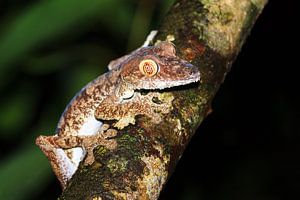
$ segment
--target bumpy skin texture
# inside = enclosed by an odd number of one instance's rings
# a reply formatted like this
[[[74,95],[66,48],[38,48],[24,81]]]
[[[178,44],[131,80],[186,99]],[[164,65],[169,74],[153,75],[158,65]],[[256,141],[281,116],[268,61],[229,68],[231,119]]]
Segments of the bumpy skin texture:
[[[156,121],[157,112],[164,112],[169,108],[162,104],[155,105],[150,100],[157,97],[154,91],[143,95],[140,90],[150,90],[163,89],[192,83],[200,80],[200,73],[197,68],[186,61],[176,56],[175,48],[172,43],[166,42],[161,42],[155,46],[143,47],[122,58],[112,62],[109,66],[111,70],[95,79],[86,86],[74,97],[66,108],[60,119],[54,136],[38,136],[36,143],[46,155],[50,161],[51,165],[63,188],[66,186],[67,182],[72,176],[76,170],[80,161],[84,160],[85,164],[90,164],[94,162],[93,153],[93,148],[99,145],[103,145],[109,149],[114,149],[117,144],[113,138],[117,133],[116,128],[121,129],[133,122],[136,115],[146,115]],[[158,67],[157,73],[153,76],[146,76],[140,71],[139,64],[145,59],[150,59],[156,63]],[[102,125],[101,120],[116,120],[114,127],[109,127],[107,124]]]

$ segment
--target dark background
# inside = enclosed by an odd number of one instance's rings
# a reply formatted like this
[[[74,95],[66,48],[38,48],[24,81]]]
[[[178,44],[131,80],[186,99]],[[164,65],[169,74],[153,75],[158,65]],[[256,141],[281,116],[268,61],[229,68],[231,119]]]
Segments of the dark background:
[[[60,193],[60,188],[44,155],[34,144],[34,138],[41,134],[52,134],[61,113],[72,96],[85,84],[106,70],[106,66],[109,61],[134,49],[140,45],[149,31],[156,28],[172,1],[130,0],[79,0],[75,1],[67,0],[46,1],[38,0],[1,0],[0,5],[0,143],[0,199],[55,199]],[[258,20],[226,79],[213,101],[213,113],[206,118],[191,142],[162,194],[160,199],[193,200],[201,199],[206,200],[254,200],[300,199],[300,142],[299,75],[298,70],[299,66],[298,33],[299,21],[296,16],[300,10],[297,0],[278,1],[271,0]]]

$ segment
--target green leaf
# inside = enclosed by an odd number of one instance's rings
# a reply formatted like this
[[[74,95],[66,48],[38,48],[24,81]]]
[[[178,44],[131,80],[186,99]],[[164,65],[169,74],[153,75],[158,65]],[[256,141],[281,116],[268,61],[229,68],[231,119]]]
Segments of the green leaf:
[[[0,80],[5,77],[11,64],[21,60],[36,47],[44,45],[63,35],[68,35],[80,32],[86,25],[97,22],[95,19],[102,19],[108,27],[113,29],[115,33],[121,35],[128,32],[128,26],[130,17],[130,13],[127,8],[125,2],[116,0],[56,0],[54,1],[41,1],[29,9],[26,10],[11,23],[9,27],[6,28],[4,33],[1,33],[2,37],[0,39]],[[71,28],[76,29],[71,32]]]
[[[138,47],[142,45],[150,31],[149,30],[152,17],[154,13],[154,9],[157,2],[157,1],[140,0],[138,3],[138,6],[135,12],[135,15],[132,22],[131,26],[131,30],[128,41],[128,47],[126,47],[130,50],[136,49]]]
[[[107,65],[109,59],[114,54],[110,50],[102,45],[88,44],[81,44],[79,45],[72,45],[66,48],[60,49],[54,52],[43,55],[35,56],[28,59],[24,62],[24,66],[23,70],[27,73],[35,75],[42,75],[52,73],[67,67],[72,71],[73,65],[85,64],[90,65],[95,65],[94,69],[99,69],[99,65]],[[95,75],[100,75],[100,71],[96,71]]]
[[[35,87],[31,84],[22,83],[22,85],[15,89],[13,93],[9,94],[2,99],[1,98],[0,111],[1,109],[0,116],[0,137],[12,137],[25,127],[32,118],[33,116],[33,112],[37,95]]]

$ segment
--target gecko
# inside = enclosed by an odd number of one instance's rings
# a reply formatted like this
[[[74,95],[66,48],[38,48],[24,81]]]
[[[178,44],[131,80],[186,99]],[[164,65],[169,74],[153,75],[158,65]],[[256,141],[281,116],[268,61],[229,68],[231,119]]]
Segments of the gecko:
[[[162,41],[153,46],[144,45],[131,53],[120,58],[112,61],[108,65],[109,71],[99,76],[84,87],[76,94],[67,106],[60,118],[54,135],[50,136],[40,136],[36,138],[36,143],[47,157],[63,189],[76,171],[81,161],[86,165],[90,165],[94,162],[93,149],[100,144],[110,149],[114,149],[117,145],[115,140],[111,139],[117,135],[117,130],[129,125],[139,115],[147,115],[153,118],[158,115],[154,109],[160,109],[164,106],[160,104],[155,105],[148,100],[155,96],[155,92],[150,92],[142,95],[142,91],[149,90],[149,91],[158,90],[189,84],[200,80],[200,73],[197,67],[188,62],[176,56],[176,50],[174,44],[170,42]],[[115,120],[116,122],[113,128],[102,122],[106,120]]]

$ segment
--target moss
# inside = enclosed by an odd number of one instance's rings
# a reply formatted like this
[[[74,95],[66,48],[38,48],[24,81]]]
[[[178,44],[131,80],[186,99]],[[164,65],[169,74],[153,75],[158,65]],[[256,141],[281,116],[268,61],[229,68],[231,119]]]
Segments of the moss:
[[[104,146],[98,145],[100,146],[97,146],[94,150],[94,155],[98,155],[102,157],[108,152],[108,149]]]
[[[101,196],[106,198],[117,199],[121,196],[127,193],[130,193],[136,190],[137,181],[143,174],[145,165],[141,159],[141,158],[147,154],[146,152],[152,150],[146,147],[150,147],[142,138],[139,134],[129,134],[123,131],[117,139],[118,144],[118,148],[114,150],[109,150],[103,146],[99,146],[94,149],[95,161],[91,166],[82,166],[73,177],[71,182],[60,199],[90,199],[86,197],[93,191],[100,194],[92,197],[95,198]],[[75,196],[77,190],[81,188],[86,188],[86,190]],[[85,177],[85,181],[80,181],[81,177]],[[119,177],[115,179],[112,177]],[[132,174],[129,177],[128,174]]]
[[[127,165],[129,161],[125,158],[123,157],[119,157],[121,156],[117,155],[112,157],[108,160],[107,165],[107,166],[112,174],[116,173],[114,172],[122,173],[127,169]]]
[[[197,29],[200,34],[198,34],[200,40],[204,40],[208,46],[223,55],[229,55],[233,53],[239,46],[239,40],[241,35],[240,30],[244,25],[245,19],[248,15],[247,11],[248,11],[252,4],[250,0],[225,0],[221,1],[213,0],[202,0],[198,1],[203,5],[203,7],[207,12],[193,12],[193,26]],[[264,0],[251,0],[254,1],[256,5],[262,5]]]
[[[116,139],[120,150],[126,150],[131,152],[132,149],[137,148],[137,144],[139,140],[138,136],[132,135],[133,134],[123,133],[120,137]],[[138,156],[142,154],[138,152],[140,151],[134,151],[133,154],[134,155]]]
[[[163,92],[165,93],[161,93],[159,97],[159,99],[163,102],[172,102],[174,100],[174,96],[173,95],[171,92]]]

